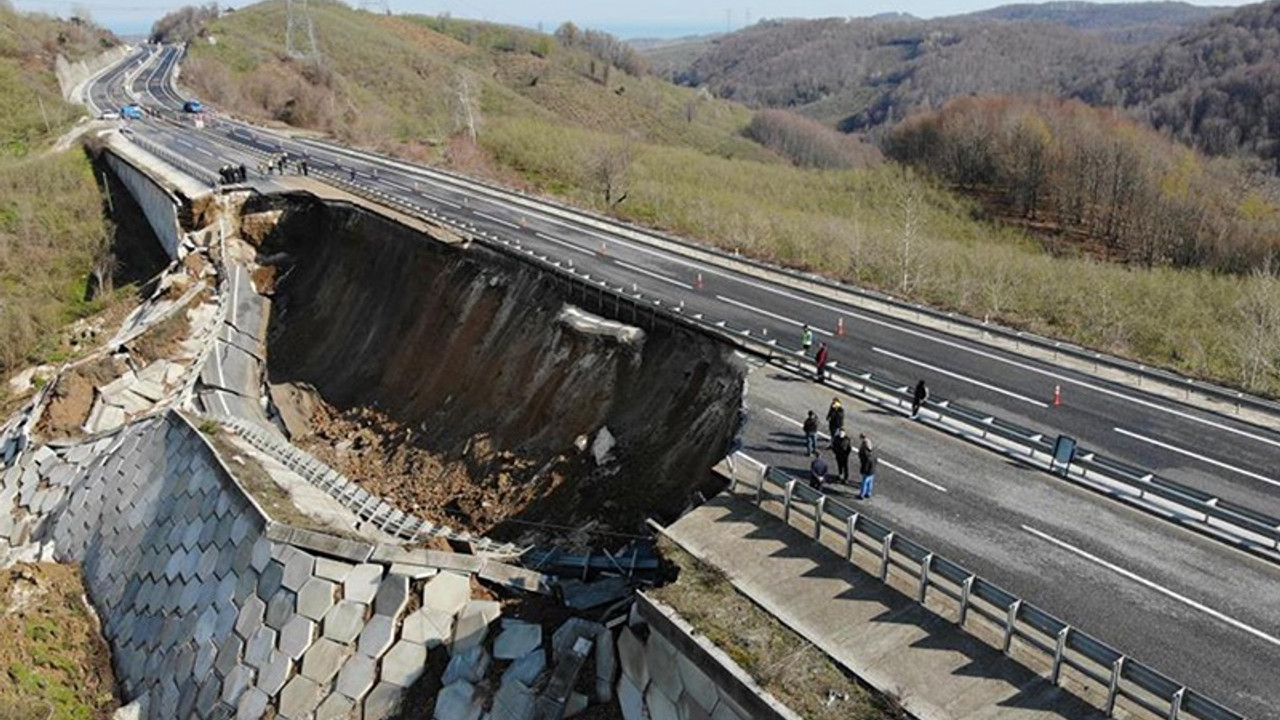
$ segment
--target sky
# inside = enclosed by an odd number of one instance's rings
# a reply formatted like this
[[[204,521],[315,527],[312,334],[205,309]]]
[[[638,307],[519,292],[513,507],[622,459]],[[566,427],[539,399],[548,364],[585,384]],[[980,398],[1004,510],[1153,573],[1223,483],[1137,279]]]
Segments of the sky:
[[[904,12],[926,18],[965,13],[1006,4],[1015,0],[748,0],[686,0],[648,0],[642,3],[606,2],[595,0],[462,0],[346,0],[353,7],[389,8],[393,13],[450,14],[455,17],[506,23],[551,31],[566,19],[584,27],[606,30],[622,38],[669,37],[735,30],[765,18],[801,17],[865,16],[888,12]],[[10,0],[18,10],[37,11],[65,17],[85,7],[95,21],[122,35],[146,34],[154,21],[166,13],[187,4],[204,4],[180,0]],[[1217,0],[1190,0],[1195,5],[1237,5],[1241,2]],[[225,8],[253,4],[247,1],[223,0],[218,4]]]

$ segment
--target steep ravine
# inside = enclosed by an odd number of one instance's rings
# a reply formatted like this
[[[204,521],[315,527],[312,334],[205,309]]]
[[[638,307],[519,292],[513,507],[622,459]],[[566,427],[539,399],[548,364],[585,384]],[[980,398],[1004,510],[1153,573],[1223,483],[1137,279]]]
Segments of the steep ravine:
[[[637,529],[647,514],[669,515],[680,510],[696,490],[707,488],[710,466],[725,454],[734,433],[743,386],[743,371],[728,348],[690,331],[660,327],[648,332],[600,319],[566,303],[561,291],[535,268],[476,245],[450,245],[361,209],[299,195],[249,203],[246,215],[279,209],[279,221],[260,243],[259,260],[270,266],[261,279],[275,286],[268,350],[269,379],[300,443],[408,509],[444,522],[499,534],[518,535],[532,523],[579,524],[596,519],[615,529]],[[618,440],[611,459],[599,465],[589,446],[605,427]]]

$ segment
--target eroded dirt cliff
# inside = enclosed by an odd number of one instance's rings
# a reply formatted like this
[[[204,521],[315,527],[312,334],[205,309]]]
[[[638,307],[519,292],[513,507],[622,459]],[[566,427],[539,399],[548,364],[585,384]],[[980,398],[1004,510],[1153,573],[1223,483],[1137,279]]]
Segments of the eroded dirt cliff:
[[[598,519],[617,529],[636,529],[647,514],[673,514],[710,481],[708,468],[727,452],[737,421],[744,373],[728,348],[680,327],[642,331],[591,315],[567,304],[561,290],[536,268],[476,245],[448,245],[391,221],[344,204],[294,196],[248,204],[246,214],[280,219],[262,238],[258,260],[269,267],[255,279],[275,288],[267,359],[273,395],[300,443],[405,508],[447,522],[505,535],[518,535],[535,523],[575,524]],[[602,464],[592,450],[604,427],[618,442]]]

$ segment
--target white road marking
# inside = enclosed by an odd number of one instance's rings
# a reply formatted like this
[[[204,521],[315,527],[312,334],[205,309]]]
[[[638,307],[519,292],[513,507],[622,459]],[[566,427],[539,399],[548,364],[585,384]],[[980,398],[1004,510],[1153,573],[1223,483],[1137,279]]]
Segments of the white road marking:
[[[1023,530],[1052,544],[1099,565],[1128,579],[1204,613],[1218,620],[1274,645],[1280,646],[1280,639],[1184,596],[1072,545],[1026,525],[1021,525]]]
[[[542,239],[565,247],[576,252],[589,256],[594,257],[595,253],[589,250],[584,249],[573,244],[550,236],[540,232],[535,232],[535,236]]]
[[[969,377],[958,374],[918,360],[877,347],[872,347],[874,352],[911,364],[926,368],[934,372],[960,380],[1042,408],[1049,408],[1048,404],[989,384]]]
[[[895,464],[881,458],[880,463],[904,475],[910,479],[914,480],[931,488],[944,493],[948,492],[947,488],[926,479]],[[801,427],[803,427],[803,423],[795,420],[771,409],[765,408],[766,412],[785,422]],[[819,431],[816,436],[825,441],[830,441],[830,435]]]
[[[762,309],[740,301],[720,295],[715,295],[716,299],[726,303],[732,305],[784,322],[797,327],[804,327],[806,323]],[[814,333],[829,337],[834,337],[833,333],[816,327],[810,327]]]
[[[667,283],[686,289],[692,289],[692,286],[688,284],[663,275],[620,260],[614,260],[617,265]]]
[[[523,229],[519,225],[497,217],[485,213],[477,210],[475,211],[475,215],[503,225],[518,230]]]
[[[1206,463],[1255,479],[1271,485],[1280,487],[1280,481],[1198,454],[1115,426],[1115,432],[1152,445],[1199,460]]]
[[[407,192],[412,192],[412,188],[401,183],[388,178],[383,180],[384,184],[394,187],[402,191]]]
[[[436,203],[457,209],[461,209],[461,205],[425,192],[419,193],[424,197]]]

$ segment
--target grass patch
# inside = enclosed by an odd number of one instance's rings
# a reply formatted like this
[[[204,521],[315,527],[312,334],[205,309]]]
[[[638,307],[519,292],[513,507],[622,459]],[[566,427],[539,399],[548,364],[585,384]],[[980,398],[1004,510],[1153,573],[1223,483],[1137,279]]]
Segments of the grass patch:
[[[78,566],[44,563],[16,566],[0,573],[0,693],[0,717],[17,720],[55,718],[90,720],[109,717],[119,704],[113,694],[114,682],[110,665],[110,654],[96,622],[81,600],[85,592]]]
[[[665,538],[659,538],[658,548],[664,558],[679,571],[676,581],[651,591],[650,595],[673,608],[700,633],[726,653],[764,688],[790,709],[809,720],[891,720],[906,717],[896,698],[881,695],[866,688],[826,655],[736,590],[718,570],[699,561]]]

